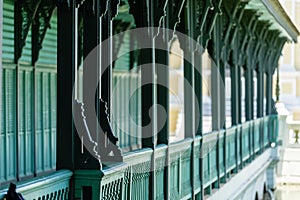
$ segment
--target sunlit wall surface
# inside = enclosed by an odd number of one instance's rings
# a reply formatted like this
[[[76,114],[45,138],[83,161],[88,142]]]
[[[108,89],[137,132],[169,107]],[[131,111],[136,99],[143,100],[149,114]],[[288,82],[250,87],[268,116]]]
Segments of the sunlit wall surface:
[[[280,61],[280,74],[279,78],[280,96],[280,101],[286,104],[286,106],[291,113],[294,113],[294,115],[297,119],[297,113],[300,113],[300,42],[298,37],[298,44],[286,43],[283,51],[283,55]],[[300,24],[300,0],[280,0],[281,4],[285,9],[292,20],[296,25],[299,30]],[[275,79],[274,83],[275,85],[276,81]]]

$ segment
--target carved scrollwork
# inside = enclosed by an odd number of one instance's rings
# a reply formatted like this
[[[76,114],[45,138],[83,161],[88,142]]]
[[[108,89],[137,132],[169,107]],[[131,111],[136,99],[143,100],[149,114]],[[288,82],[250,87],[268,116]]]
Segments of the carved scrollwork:
[[[22,54],[22,51],[25,45],[26,39],[31,26],[32,30],[32,66],[38,58],[38,54],[42,47],[42,43],[44,39],[47,29],[50,28],[50,20],[55,6],[52,0],[42,0],[44,1],[38,0],[35,1],[31,0],[24,0],[26,1],[17,0],[15,6],[15,62],[17,63]]]
[[[197,2],[199,6],[199,26],[200,30],[202,30],[208,14],[208,12],[213,6],[212,1],[210,0],[197,0]]]
[[[112,19],[117,16],[118,12],[118,5],[120,4],[120,0],[107,0],[106,11],[110,16],[110,19]]]
[[[154,22],[153,26],[156,27],[160,27],[161,25],[161,21],[163,17],[165,17],[167,11],[166,8],[167,8],[166,6],[168,2],[168,0],[156,0],[154,4],[155,5],[154,10]]]
[[[33,37],[35,37],[32,42],[32,60],[33,66],[36,61],[37,61],[39,53],[39,52],[42,48],[42,44],[46,34],[47,29],[50,28],[50,21],[53,11],[55,7],[52,1],[50,0],[46,0],[48,1],[42,1],[39,5],[34,18],[34,22],[32,27],[32,31]]]
[[[135,23],[137,27],[146,27],[148,24],[147,16],[148,14],[148,8],[146,2],[143,0],[128,0],[129,6],[130,6],[129,13],[133,15],[135,20]]]
[[[218,1],[216,0],[212,0],[212,5],[208,11],[207,18],[206,18],[204,26],[202,32],[202,41],[201,41],[203,48],[207,48],[208,46],[208,42],[211,38],[212,32],[217,18],[221,13],[221,6],[222,0]],[[210,55],[214,55],[216,54],[212,54]]]
[[[183,0],[169,0],[169,27],[172,29],[176,30],[176,27],[179,22],[180,24],[180,18],[183,8],[184,3],[185,5],[185,1]]]
[[[25,42],[31,25],[35,14],[38,7],[41,1],[24,0],[24,1],[19,0],[15,2],[15,61],[16,63],[21,56],[23,47],[25,46]]]

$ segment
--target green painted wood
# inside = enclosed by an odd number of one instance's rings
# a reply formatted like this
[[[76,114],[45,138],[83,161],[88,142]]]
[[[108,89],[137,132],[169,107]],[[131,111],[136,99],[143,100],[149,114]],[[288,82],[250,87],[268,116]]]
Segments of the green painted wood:
[[[202,167],[201,162],[202,158],[201,149],[202,137],[200,136],[196,136],[194,142],[194,164],[194,190],[196,195],[201,196],[202,190],[201,186],[202,182]]]
[[[18,122],[19,128],[18,140],[19,142],[18,148],[19,162],[19,176],[20,178],[28,176],[32,176],[34,173],[34,133],[32,129],[32,108],[33,104],[32,100],[33,96],[32,85],[32,73],[29,71],[21,71],[20,69],[18,78],[19,78],[18,84],[19,100],[18,104],[19,108]]]
[[[2,57],[3,61],[7,61],[13,63],[14,59],[14,1],[9,0],[5,0],[4,2],[3,0],[3,27],[2,46]]]
[[[27,200],[42,199],[49,200],[47,199],[62,200],[67,200],[68,198],[69,186],[70,188],[69,182],[72,175],[72,172],[67,170],[62,170],[50,174],[29,180],[17,183],[17,192],[22,194],[22,196]],[[0,198],[2,198],[7,191],[7,188],[3,189],[4,188],[0,189]]]
[[[56,74],[54,73],[40,72],[36,72],[36,92],[35,90],[36,96],[36,142],[37,148],[36,152],[37,158],[37,173],[47,170],[51,170],[55,169],[56,163],[56,127]]]
[[[181,152],[181,159],[180,157],[181,164],[180,162],[181,170],[181,199],[188,199],[192,198],[192,196],[193,192],[191,178],[192,180],[192,169],[194,168],[191,168],[192,163],[191,156],[192,150],[191,143],[185,151]]]
[[[148,148],[145,148],[145,149],[133,151],[124,155],[124,162],[128,165],[124,179],[126,184],[125,184],[123,189],[127,191],[127,195],[131,195],[123,198],[127,199],[149,199],[150,193],[149,195],[150,190],[149,192],[150,178],[150,172],[151,166],[152,150]],[[154,195],[156,194],[151,194]]]
[[[270,135],[270,131],[269,129],[270,125],[270,121],[269,117],[264,117],[263,122],[263,144],[265,148],[269,147],[270,142],[269,140],[270,136],[268,135]]]
[[[115,41],[114,40],[114,44],[117,48],[120,44],[120,48],[118,53],[116,57],[117,59],[114,64],[114,70],[119,71],[128,71],[130,68],[130,52],[128,52],[128,49],[130,49],[130,40],[131,42],[130,34],[126,33],[128,34],[124,34],[124,37],[122,34],[118,34],[121,36],[117,38],[119,40]],[[120,37],[123,36],[124,38]],[[127,52],[129,53],[124,53]],[[115,49],[117,49],[116,47]]]
[[[165,167],[167,167],[167,159],[166,161],[167,155],[167,145],[165,145],[161,144],[160,146],[159,144],[156,150],[155,159],[156,166],[155,167],[155,174],[156,178],[155,181],[156,192],[155,199],[164,199],[166,190],[165,191],[165,186],[166,182],[164,180],[168,178],[165,173]]]
[[[254,150],[256,154],[259,151],[260,147],[260,119],[256,119],[255,121],[254,119]]]
[[[56,68],[57,62],[57,12],[58,11],[54,10],[52,16],[50,20],[50,28],[48,28],[44,39],[42,44],[42,48],[39,53],[39,57],[36,63],[36,65],[41,66],[50,66]]]
[[[237,173],[241,166],[242,162],[242,143],[241,145],[242,138],[241,140],[242,134],[241,129],[241,125],[237,125],[236,128],[236,136],[235,138],[236,142],[235,140],[236,146],[235,145],[236,149],[236,167],[234,171],[236,173]]]
[[[15,179],[17,175],[21,180],[27,177],[33,176],[37,173],[45,172],[49,170],[54,170],[56,166],[56,103],[56,74],[54,69],[51,73],[47,67],[37,68],[38,73],[34,74],[32,65],[30,67],[31,59],[31,41],[30,32],[26,42],[20,62],[16,71],[15,65],[12,65],[14,52],[14,22],[13,18],[14,14],[14,1],[4,1],[4,21],[3,26],[4,30],[3,39],[3,65],[4,66],[2,84],[3,97],[1,103],[1,142],[3,150],[1,156],[2,159],[13,158],[19,159],[10,159],[2,162],[3,166],[0,171],[0,182],[10,181]],[[52,19],[55,23],[52,27],[53,32],[52,37],[54,39],[51,43],[56,43],[56,15]],[[34,106],[37,107],[37,123],[34,120]],[[37,83],[36,91],[33,90],[34,78]],[[34,138],[35,130],[37,135],[37,143],[35,144]],[[56,47],[52,46],[52,50],[56,56]],[[36,106],[33,102],[34,98],[37,98]],[[36,166],[33,165],[36,158],[38,162]],[[49,39],[49,34],[47,34],[45,40]],[[56,60],[55,57],[52,56],[51,61]],[[33,126],[35,122],[38,126]],[[15,168],[18,164],[18,170]],[[16,129],[19,132],[16,134]],[[37,148],[35,152],[34,148]]]
[[[224,176],[225,174],[226,167],[225,166],[226,159],[225,155],[226,151],[225,140],[226,136],[225,135],[225,130],[221,130],[220,132],[219,130],[219,147],[218,151],[219,157],[218,155],[219,174],[220,178]]]
[[[36,120],[37,172],[43,172],[55,168],[56,156],[55,146],[56,142],[56,95],[56,72],[49,69],[56,64],[56,38],[56,18],[53,18],[54,28],[47,33],[37,66],[37,73],[33,74],[30,70],[25,72],[22,68],[32,69],[31,65],[24,65],[29,62],[30,49],[31,37],[27,40],[21,60],[23,65],[17,71],[13,69],[4,69],[3,87],[6,95],[1,102],[2,115],[0,139],[1,149],[1,158],[14,157],[17,152],[19,156],[19,164],[20,178],[32,174],[32,151],[31,147],[22,151],[27,145],[31,146],[33,132],[32,127],[32,110],[29,102],[33,101],[32,94],[36,93]],[[202,159],[197,156],[201,145],[200,139],[189,139],[170,145],[170,150],[172,157],[170,168],[170,194],[172,199],[193,198],[194,190],[199,187],[192,185],[197,183],[198,172],[190,171],[199,168],[203,162],[203,169],[199,170],[204,172],[205,187],[210,188],[222,175],[223,171],[234,169],[243,160],[248,156],[252,138],[254,147],[259,151],[263,150],[261,144],[266,142],[266,137],[273,128],[261,129],[262,121],[258,119],[250,125],[246,123],[227,131],[225,136],[222,131],[218,131],[218,140],[213,137],[217,133],[210,133],[205,136],[203,147],[210,149]],[[104,169],[104,178],[96,180],[98,191],[95,197],[114,198],[146,199],[150,196],[149,189],[152,180],[155,180],[156,187],[153,196],[159,198],[166,195],[163,189],[163,180],[166,174],[162,173],[161,164],[165,159],[165,148],[158,147],[154,159],[156,171],[153,175],[154,179],[150,178],[149,171],[151,164],[151,157],[154,153],[149,149],[136,151],[127,155],[126,166],[123,171],[115,167]],[[141,130],[137,128],[132,128],[125,117],[126,105],[119,99],[116,105],[121,124],[121,130],[128,129],[133,135],[117,130],[123,148],[133,149],[141,146]],[[0,181],[13,180],[16,173],[15,166],[17,161],[12,159],[0,166]],[[119,95],[125,98],[129,98],[128,88],[139,84],[140,79],[136,77],[137,74],[117,77],[122,83],[122,91]],[[141,101],[142,96],[139,91],[132,101],[134,105],[129,108],[140,125]],[[129,57],[121,57],[117,64],[127,69],[127,65],[131,62]],[[254,43],[255,48],[252,59],[257,62],[260,47]],[[19,151],[13,151],[6,153],[9,148],[17,149],[15,142],[18,138],[19,144]],[[7,21],[9,21],[11,5],[7,4],[5,8],[7,12]],[[7,41],[5,51],[9,52],[12,39]],[[33,92],[30,80],[34,79],[37,86]],[[9,37],[10,26],[5,26],[7,31],[2,37]],[[194,79],[190,69],[186,74],[189,79]],[[219,54],[221,47],[214,47],[214,53]],[[185,131],[186,136],[193,136],[193,131]],[[151,146],[148,141],[144,141],[144,146]],[[155,88],[151,87],[148,91],[155,93]],[[17,127],[19,131],[17,139],[15,131]],[[275,117],[272,126],[277,126]],[[255,131],[251,138],[251,130]],[[82,185],[86,177],[82,177]],[[191,108],[192,112],[185,112],[190,114],[195,111]],[[13,55],[12,51],[7,58]],[[272,123],[270,117],[268,124]],[[217,9],[209,13],[215,13]],[[127,45],[125,41],[123,48]],[[16,111],[16,104],[19,106]],[[14,89],[18,87],[18,92]],[[275,141],[277,136],[273,136]],[[154,95],[153,99],[158,98]],[[153,12],[153,6],[150,11]]]
[[[204,173],[203,171],[204,180],[203,184],[205,188],[218,180],[218,172],[219,160],[217,159],[217,155],[218,147],[217,149],[218,133],[220,133],[216,131],[214,132],[203,135],[202,154]]]
[[[115,165],[113,170],[110,168],[105,168],[101,171],[99,170],[77,170],[74,172],[75,180],[75,190],[74,199],[84,199],[85,192],[87,187],[91,195],[86,199],[98,199],[105,200],[114,199],[116,200],[123,199],[122,197],[124,190],[123,185],[126,180],[125,176],[126,164]],[[124,197],[125,200],[131,197]]]
[[[169,148],[170,154],[170,199],[187,199],[192,198],[192,194],[199,195],[200,189],[200,182],[193,193],[190,178],[192,174],[190,170],[192,163],[195,165],[195,169],[197,169],[196,160],[202,159],[203,164],[204,180],[203,186],[206,190],[206,195],[210,192],[218,178],[217,166],[219,165],[221,171],[220,175],[221,179],[226,174],[222,171],[224,164],[222,159],[226,159],[226,173],[229,174],[242,163],[237,164],[236,159],[242,159],[246,151],[248,158],[250,153],[249,140],[248,142],[250,128],[252,124],[259,127],[260,122],[264,118],[244,123],[226,130],[226,132],[222,131],[209,133],[195,138],[194,140],[189,138],[175,143],[170,144]],[[101,171],[89,170],[75,170],[75,195],[76,199],[80,199],[83,191],[83,187],[91,187],[92,194],[97,198],[104,199],[149,199],[150,168],[153,155],[153,150],[147,148],[125,153],[124,158],[124,164],[112,166]],[[154,195],[157,199],[163,199],[165,190],[163,189],[164,179],[166,178],[163,170],[166,163],[167,149],[167,145],[159,145],[155,150],[155,159],[156,167],[154,172],[156,192]],[[241,140],[240,148],[236,148],[235,139],[237,132]],[[195,151],[202,155],[191,157],[191,151],[193,142]],[[218,139],[226,142],[226,146],[221,144],[216,150],[216,143]],[[217,160],[217,151],[225,157],[219,157],[220,160]],[[200,150],[200,142],[203,139],[203,145]],[[195,180],[199,178],[194,172]],[[272,119],[276,120],[277,118],[272,116],[269,120]],[[191,158],[195,159],[193,163]]]
[[[31,29],[29,29],[28,34],[25,41],[25,45],[22,50],[22,54],[19,60],[19,63],[25,64],[30,66],[31,64],[31,54],[32,50],[31,50],[32,48],[31,43],[32,37],[32,33]]]
[[[2,108],[1,117],[2,125],[1,140],[3,151],[1,151],[0,156],[3,160],[1,168],[2,168],[0,176],[0,180],[4,181],[15,180],[16,178],[17,162],[16,157],[17,159],[16,132],[16,95],[17,95],[15,90],[16,86],[15,87],[16,79],[16,74],[14,69],[3,69],[2,74]]]
[[[226,129],[226,164],[226,173],[230,173],[230,171],[234,169],[236,166],[236,161],[237,163],[236,156],[236,145],[235,140],[236,134],[236,127],[232,127],[228,129]]]
[[[249,147],[250,141],[250,133],[249,135],[250,129],[250,123],[248,122],[242,124],[242,143],[241,141],[242,145],[242,159],[244,163],[250,156],[250,145]]]
[[[56,151],[57,158],[57,162],[56,169],[74,169],[75,160],[74,155],[74,142],[76,142],[74,130],[74,124],[72,114],[72,102],[73,104],[72,92],[75,80],[75,70],[78,66],[75,66],[75,48],[75,2],[70,2],[70,7],[61,2],[58,5],[57,17],[58,19],[58,28],[57,32],[59,36],[57,41],[58,45],[57,52],[58,52],[57,63],[57,72],[60,76],[57,76],[57,153]],[[73,197],[73,191],[71,191],[71,197]],[[74,141],[72,142],[65,142],[67,141]],[[78,143],[78,136],[77,141]]]

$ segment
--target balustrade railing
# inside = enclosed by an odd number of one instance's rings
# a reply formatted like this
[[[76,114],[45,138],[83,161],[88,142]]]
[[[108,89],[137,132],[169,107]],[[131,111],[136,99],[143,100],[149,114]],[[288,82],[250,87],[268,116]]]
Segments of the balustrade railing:
[[[213,189],[218,188],[220,182],[225,182],[232,174],[236,173],[243,167],[252,161],[260,154],[270,147],[272,142],[276,142],[277,132],[277,116],[269,116],[257,119],[243,123],[225,130],[216,131],[199,136],[194,139],[188,138],[169,145],[159,145],[155,150],[149,149],[141,149],[124,154],[124,163],[116,167],[110,167],[103,170],[103,177],[99,177],[100,187],[96,192],[107,197],[113,196],[116,199],[148,199],[151,192],[155,191],[154,196],[158,199],[162,199],[166,196],[165,192],[169,192],[169,199],[188,199],[195,195],[201,195],[202,190],[206,194],[210,194]],[[150,185],[156,189],[150,192]],[[81,181],[81,187],[85,183]],[[169,191],[165,190],[169,187]],[[151,169],[154,169],[153,173]]]
[[[41,200],[39,199],[48,200],[67,200],[68,198],[70,184],[70,180],[72,176],[72,172],[67,170],[60,170],[46,176],[43,176],[26,181],[18,183],[16,192],[21,194],[26,200]],[[7,192],[7,188],[5,189],[0,189],[0,199],[4,198]]]

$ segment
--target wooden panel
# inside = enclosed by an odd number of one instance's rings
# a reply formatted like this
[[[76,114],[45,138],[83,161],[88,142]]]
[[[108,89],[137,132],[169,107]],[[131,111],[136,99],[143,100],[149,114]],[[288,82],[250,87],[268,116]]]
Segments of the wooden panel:
[[[263,122],[263,143],[265,147],[268,147],[269,145],[269,133],[270,135],[269,128],[269,119],[268,117],[264,117]]]
[[[242,157],[243,161],[247,160],[249,158],[250,154],[249,146],[250,136],[249,138],[250,125],[249,123],[246,123],[242,124]]]
[[[130,48],[130,36],[129,34],[125,34],[123,40],[124,41],[113,41],[117,44],[114,45],[119,45],[120,42],[122,42],[120,49],[116,58],[114,69],[117,70],[121,70],[128,71],[130,67],[130,54],[128,51]],[[113,37],[116,38],[118,37]],[[129,53],[124,53],[127,52]],[[118,39],[120,39],[119,37]]]
[[[236,167],[236,161],[237,163],[236,157],[237,159],[236,150],[236,139],[235,141],[236,133],[236,129],[235,127],[228,129],[226,131],[226,169],[228,173]]]
[[[3,41],[2,48],[2,57],[3,61],[7,61],[12,63],[14,60],[14,1],[6,0],[4,0],[3,5],[3,30],[2,43]]]
[[[3,71],[3,86],[4,84],[3,96],[2,100],[4,101],[5,110],[6,111],[1,114],[3,114],[2,118],[5,122],[5,133],[4,131],[5,139],[5,145],[6,149],[4,152],[6,155],[6,162],[5,160],[6,166],[6,172],[5,176],[7,181],[8,180],[15,179],[16,177],[16,142],[16,90],[15,92],[16,75],[15,70],[11,69],[7,69]]]
[[[257,118],[254,122],[254,148],[255,152],[258,152],[260,147],[259,148],[260,142],[260,120],[258,119]]]
[[[56,67],[57,61],[57,14],[55,9],[54,11],[50,21],[50,28],[48,28],[42,45],[42,48],[39,53],[39,57],[37,63],[35,64],[40,65],[50,65],[54,67]]]
[[[19,110],[18,117],[18,125],[19,135],[18,133],[19,141],[18,149],[19,153],[19,178],[29,176],[34,174],[34,132],[32,128],[33,108],[33,92],[32,71],[27,71],[19,70],[18,75],[18,106]]]

